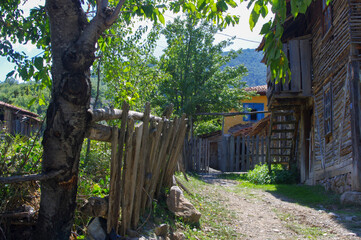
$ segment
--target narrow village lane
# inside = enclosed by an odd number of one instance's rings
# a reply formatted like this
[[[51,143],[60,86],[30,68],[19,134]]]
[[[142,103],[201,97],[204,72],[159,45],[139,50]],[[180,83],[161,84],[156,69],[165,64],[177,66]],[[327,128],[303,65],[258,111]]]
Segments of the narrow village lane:
[[[237,231],[242,239],[344,239],[360,239],[361,231],[361,220],[351,216],[340,216],[332,212],[322,210],[322,206],[318,209],[302,206],[275,195],[269,192],[259,189],[252,189],[242,186],[236,181],[218,178],[219,173],[214,173],[201,176],[202,180],[209,184],[202,186],[197,193],[204,196],[210,201],[216,201],[228,210],[234,213],[231,222],[231,227]],[[354,227],[350,231],[350,223]],[[346,228],[345,223],[349,223]]]

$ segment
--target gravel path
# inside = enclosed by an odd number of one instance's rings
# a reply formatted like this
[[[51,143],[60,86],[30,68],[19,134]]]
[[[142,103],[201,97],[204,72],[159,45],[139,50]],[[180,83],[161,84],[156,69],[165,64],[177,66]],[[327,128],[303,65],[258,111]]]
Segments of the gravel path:
[[[239,182],[219,178],[220,173],[215,171],[210,174],[205,174],[201,175],[203,181],[209,183],[202,189],[201,194],[219,202],[228,209],[234,212],[236,217],[232,222],[232,227],[240,233],[243,239],[343,239],[361,239],[361,220],[350,215],[339,216],[334,213],[303,206],[287,201],[275,196],[268,192],[262,190],[242,188],[238,187]]]

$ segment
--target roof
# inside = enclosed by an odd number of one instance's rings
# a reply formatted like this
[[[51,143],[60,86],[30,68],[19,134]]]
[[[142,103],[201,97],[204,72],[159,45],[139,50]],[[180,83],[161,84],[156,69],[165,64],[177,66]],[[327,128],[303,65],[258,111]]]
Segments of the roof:
[[[0,101],[0,106],[2,106],[12,109],[16,111],[20,111],[22,114],[26,114],[27,116],[37,120],[39,121],[40,120],[35,118],[39,117],[39,115],[30,111],[20,108],[10,104],[6,103],[2,101]]]
[[[261,86],[248,87],[243,90],[250,92],[251,91],[255,91],[258,93],[256,94],[262,95],[266,95],[267,89],[267,85],[259,85]]]
[[[252,136],[259,135],[262,131],[266,129],[267,130],[270,123],[270,115],[268,115],[268,116],[264,118],[250,126],[249,125],[245,125],[244,128],[240,129],[236,132],[232,133],[233,136]]]

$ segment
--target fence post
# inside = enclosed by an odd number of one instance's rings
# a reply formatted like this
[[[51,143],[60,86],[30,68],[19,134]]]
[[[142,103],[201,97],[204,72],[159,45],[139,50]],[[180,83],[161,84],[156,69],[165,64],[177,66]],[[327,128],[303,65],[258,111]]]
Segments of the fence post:
[[[240,161],[240,136],[237,136],[236,141],[236,171],[238,172],[240,169],[240,165],[239,167]]]
[[[247,171],[246,164],[246,143],[244,135],[242,138],[242,148],[241,155],[242,153],[241,159],[242,157],[241,162],[241,170],[243,171]]]
[[[264,151],[265,143],[266,143],[266,148],[267,146],[267,145],[266,141],[264,140],[266,140],[265,137],[262,137],[261,140],[261,155],[262,153],[261,157],[262,155],[261,160],[263,165],[264,163]]]
[[[248,135],[246,140],[247,140],[246,158],[246,171],[250,170],[250,150],[252,149],[250,143],[250,138]]]
[[[232,172],[234,171],[235,159],[235,145],[234,136],[232,136],[234,135],[230,136],[230,145],[229,150],[230,148],[229,161],[229,171]]]
[[[255,164],[257,164],[261,162],[259,159],[259,137],[257,134],[256,139],[256,151]]]

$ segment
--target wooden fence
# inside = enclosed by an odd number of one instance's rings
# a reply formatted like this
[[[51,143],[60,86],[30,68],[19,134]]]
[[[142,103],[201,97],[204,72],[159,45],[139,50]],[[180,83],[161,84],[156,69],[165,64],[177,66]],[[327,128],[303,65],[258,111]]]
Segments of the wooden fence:
[[[238,136],[236,137],[228,135],[223,135],[216,141],[210,141],[206,139],[198,138],[194,138],[190,140],[185,140],[183,155],[183,161],[185,166],[188,171],[204,172],[208,172],[210,167],[218,169],[224,172],[232,172],[247,171],[253,169],[256,164],[265,163],[266,159],[268,141],[268,137],[255,136],[249,137],[251,136],[244,137]]]
[[[169,121],[169,114],[163,118],[155,117],[150,115],[150,104],[146,105],[144,114],[135,112],[128,111],[128,105],[124,104],[122,110],[107,112],[103,110],[95,112],[93,112],[93,120],[121,118],[121,124],[120,128],[114,127],[110,129],[104,126],[94,125],[89,133],[89,138],[92,139],[106,141],[111,141],[112,148],[111,161],[111,171],[109,197],[109,204],[107,224],[107,231],[115,230],[124,236],[128,229],[136,229],[140,216],[144,213],[146,209],[151,207],[153,199],[159,196],[162,188],[169,188],[172,183],[172,178],[183,146],[184,138],[186,131],[186,121],[185,116]],[[118,231],[118,222],[121,214],[121,224],[120,231]],[[135,126],[135,120],[142,121]]]

